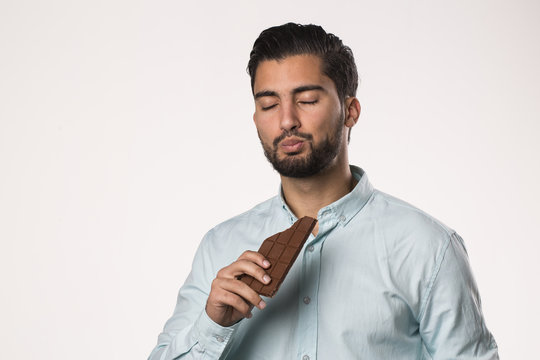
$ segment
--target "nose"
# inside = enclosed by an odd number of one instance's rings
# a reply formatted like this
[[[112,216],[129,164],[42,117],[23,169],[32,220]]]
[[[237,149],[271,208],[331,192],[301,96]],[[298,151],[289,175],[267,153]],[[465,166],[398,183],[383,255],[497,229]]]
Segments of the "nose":
[[[296,129],[300,127],[300,122],[298,116],[297,111],[292,102],[287,102],[283,101],[281,109],[280,127],[284,132],[289,132]]]

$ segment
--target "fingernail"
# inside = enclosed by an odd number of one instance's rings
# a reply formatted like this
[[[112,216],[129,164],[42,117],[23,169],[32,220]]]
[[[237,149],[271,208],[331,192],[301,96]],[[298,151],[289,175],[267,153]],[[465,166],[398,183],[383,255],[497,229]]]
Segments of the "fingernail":
[[[270,266],[270,262],[268,260],[264,260],[263,263],[264,266],[266,267]]]
[[[262,299],[259,304],[258,305],[258,306],[261,310],[265,308],[266,306],[266,304]]]
[[[265,283],[269,283],[271,279],[268,275],[264,275],[263,278],[263,282]]]

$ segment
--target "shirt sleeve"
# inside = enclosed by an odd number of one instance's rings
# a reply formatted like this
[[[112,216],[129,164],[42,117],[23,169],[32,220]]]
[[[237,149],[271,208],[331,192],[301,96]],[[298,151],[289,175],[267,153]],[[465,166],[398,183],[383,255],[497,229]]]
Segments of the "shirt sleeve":
[[[219,359],[226,351],[236,330],[237,324],[230,327],[223,327],[211,320],[206,313],[205,306],[214,272],[210,259],[210,255],[205,249],[205,243],[204,238],[197,251],[193,262],[192,269],[184,284],[179,291],[176,305],[173,315],[166,323],[162,333],[158,336],[158,343],[148,358],[150,360],[197,359]]]
[[[420,314],[420,333],[427,351],[433,359],[473,359],[494,360],[499,359],[497,346],[493,337],[486,327],[482,313],[479,293],[468,262],[468,257],[462,239],[457,234],[453,232],[439,257],[429,284]]]

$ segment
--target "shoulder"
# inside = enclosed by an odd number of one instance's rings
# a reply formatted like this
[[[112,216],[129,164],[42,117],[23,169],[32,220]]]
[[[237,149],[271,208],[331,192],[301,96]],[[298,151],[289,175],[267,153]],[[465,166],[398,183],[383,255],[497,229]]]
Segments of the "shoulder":
[[[225,221],[217,225],[210,230],[208,234],[217,234],[215,233],[225,234],[243,229],[264,227],[266,223],[274,221],[276,217],[280,215],[280,209],[281,205],[278,197],[274,196],[256,205],[252,208]]]
[[[426,299],[444,261],[447,263],[447,268],[451,268],[458,272],[466,272],[468,268],[466,252],[462,239],[454,230],[424,211],[398,198],[376,190],[370,200],[367,213],[370,222],[373,226],[376,246],[388,272],[394,280],[406,298],[410,299],[409,304],[416,304],[415,311],[417,315],[423,312],[421,305]]]
[[[286,223],[287,219],[281,205],[280,198],[276,196],[258,204],[252,208],[217,225],[207,232],[202,241],[200,247],[203,252],[214,259],[222,259],[225,263],[235,259],[242,253],[247,250],[257,250],[264,239],[277,231],[281,231]]]
[[[431,215],[407,202],[375,189],[367,207],[366,215],[389,251],[400,249],[400,254],[404,251],[416,258],[430,259],[435,262],[443,255],[451,241],[456,237],[455,231]]]
[[[370,215],[394,229],[399,229],[400,232],[405,233],[411,232],[418,233],[425,232],[432,235],[439,235],[444,237],[452,235],[455,231],[431,215],[407,202],[388,194],[378,190],[374,190],[369,209]]]

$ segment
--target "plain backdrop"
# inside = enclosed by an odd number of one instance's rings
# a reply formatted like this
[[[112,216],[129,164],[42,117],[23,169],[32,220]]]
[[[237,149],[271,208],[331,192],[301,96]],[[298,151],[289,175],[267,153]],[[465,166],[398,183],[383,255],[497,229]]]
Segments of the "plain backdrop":
[[[341,37],[354,51],[361,80],[358,94],[363,110],[350,142],[350,162],[363,167],[376,188],[416,205],[458,231],[465,241],[482,298],[485,318],[498,343],[503,359],[533,359],[537,353],[539,309],[540,142],[540,4],[537,0],[493,1],[212,1],[208,2],[128,0],[67,1],[0,0],[0,359],[144,359],[149,355],[167,318],[172,314],[178,290],[190,270],[193,254],[204,233],[217,224],[278,193],[279,179],[263,156],[252,120],[253,104],[246,67],[252,43],[263,28],[288,22],[317,23]]]

